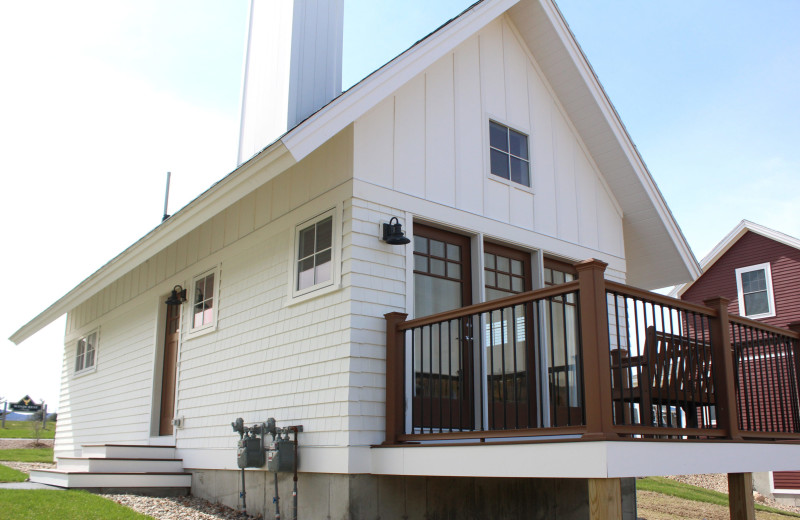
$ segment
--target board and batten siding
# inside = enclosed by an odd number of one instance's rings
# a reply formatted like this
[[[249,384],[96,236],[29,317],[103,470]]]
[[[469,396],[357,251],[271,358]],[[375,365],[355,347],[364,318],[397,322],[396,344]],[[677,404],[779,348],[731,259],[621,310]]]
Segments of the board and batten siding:
[[[624,258],[622,212],[574,128],[509,18],[504,15],[491,23],[358,119],[354,126],[354,176],[357,180],[494,220],[619,258]],[[532,185],[530,189],[488,174],[488,128],[490,118],[529,135]]]
[[[352,396],[349,374],[349,274],[344,271],[340,290],[290,305],[290,243],[298,223],[336,207],[343,246],[341,260],[349,269],[350,209],[352,161],[352,127],[348,127],[311,155],[208,220],[68,313],[56,449],[65,454],[88,442],[149,442],[158,333],[159,309],[174,284],[189,286],[193,278],[213,266],[221,266],[217,310],[217,329],[209,334],[188,336],[190,305],[184,305],[179,359],[176,415],[185,417],[184,428],[177,430],[177,448],[229,449],[236,444],[229,423],[241,415],[248,422],[260,422],[274,415],[281,423],[304,424],[308,430],[303,440],[316,446],[347,445],[347,415]],[[96,371],[74,376],[76,339],[99,327],[100,333]]]
[[[740,314],[735,269],[769,262],[772,277],[776,316],[758,319],[771,325],[785,328],[791,322],[800,320],[800,293],[797,289],[800,284],[800,250],[748,230],[711,267],[707,269],[681,297],[684,300],[701,304],[706,299],[722,296],[730,300],[728,309],[731,313]]]

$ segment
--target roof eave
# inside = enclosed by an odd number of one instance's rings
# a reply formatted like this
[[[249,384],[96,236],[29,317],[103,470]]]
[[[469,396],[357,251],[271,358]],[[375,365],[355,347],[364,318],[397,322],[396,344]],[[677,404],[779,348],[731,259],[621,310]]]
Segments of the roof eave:
[[[539,4],[543,10],[567,54],[607,124],[614,140],[619,146],[662,224],[667,235],[672,243],[683,267],[681,276],[672,275],[681,279],[659,278],[661,273],[649,280],[631,280],[631,283],[647,288],[659,288],[697,277],[701,272],[699,265],[682,232],[639,153],[622,121],[560,11],[552,0],[540,0]],[[624,195],[614,191],[615,198],[624,206]],[[528,8],[521,3],[516,9],[521,12]],[[633,218],[626,213],[626,218]],[[569,108],[564,106],[568,113]]]
[[[280,140],[271,144],[258,154],[229,174],[96,271],[10,336],[9,340],[17,345],[60,317],[64,314],[87,300],[96,293],[192,230],[200,224],[249,192],[254,184],[259,185],[276,176],[296,162]]]
[[[700,261],[701,271],[701,275],[711,267],[749,231],[794,248],[800,250],[800,239],[791,236],[759,224],[747,220],[743,220],[732,230]],[[677,287],[669,294],[679,298],[688,290],[693,286],[695,280]]]

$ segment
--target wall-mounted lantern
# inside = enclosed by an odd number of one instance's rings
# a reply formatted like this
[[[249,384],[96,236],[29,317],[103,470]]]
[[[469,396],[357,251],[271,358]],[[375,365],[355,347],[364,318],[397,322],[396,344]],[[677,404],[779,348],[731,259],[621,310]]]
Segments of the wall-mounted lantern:
[[[173,289],[169,298],[165,301],[166,305],[176,306],[181,304],[186,301],[186,290],[180,285],[176,285]]]
[[[404,245],[410,243],[410,239],[405,236],[401,225],[396,217],[392,217],[389,222],[383,224],[383,235],[382,240],[391,245]]]

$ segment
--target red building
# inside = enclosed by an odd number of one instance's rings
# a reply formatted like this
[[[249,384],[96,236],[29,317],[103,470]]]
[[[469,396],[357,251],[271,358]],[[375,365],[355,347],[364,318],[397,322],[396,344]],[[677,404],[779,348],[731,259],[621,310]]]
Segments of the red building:
[[[676,296],[689,302],[700,303],[707,299],[722,296],[730,300],[729,312],[781,328],[790,328],[790,324],[800,322],[800,240],[743,219],[701,262],[703,274],[693,282],[676,288]],[[739,371],[748,371],[766,381],[779,381],[797,360],[789,359],[780,352],[759,347],[758,338],[731,338],[734,345],[741,344]],[[757,423],[773,421],[795,424],[800,419],[789,413],[764,414],[764,410],[790,410],[789,403],[780,403],[786,397],[778,391],[766,395],[758,395],[755,401],[759,405],[742,412],[742,420]],[[794,472],[771,472],[769,478],[769,489],[762,489],[780,495],[800,495],[800,471]],[[739,392],[748,392],[747,388],[741,387]]]

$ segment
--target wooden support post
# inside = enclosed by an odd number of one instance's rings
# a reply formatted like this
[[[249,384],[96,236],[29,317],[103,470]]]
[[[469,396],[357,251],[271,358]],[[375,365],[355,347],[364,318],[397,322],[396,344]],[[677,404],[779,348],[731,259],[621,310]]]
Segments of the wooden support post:
[[[619,478],[592,478],[588,480],[588,493],[590,516],[590,520],[622,520],[622,514],[621,483]]]
[[[580,336],[583,366],[586,425],[587,431],[582,438],[600,440],[616,438],[617,434],[612,432],[612,409],[611,376],[609,344],[608,306],[605,288],[604,272],[607,264],[599,260],[592,259],[580,262],[575,265],[578,275],[579,284]]]
[[[405,333],[398,329],[398,325],[406,320],[408,314],[393,312],[384,315],[386,322],[386,389],[385,412],[386,436],[383,444],[393,445],[398,443],[398,436],[404,432],[405,420]]]
[[[712,359],[713,363],[714,386],[716,397],[716,413],[718,425],[728,431],[729,439],[741,440],[742,436],[739,427],[738,409],[735,398],[736,394],[734,367],[733,359],[734,355],[730,339],[730,327],[728,311],[729,300],[723,297],[704,300],[705,305],[717,311],[717,318],[711,320]]]
[[[729,502],[730,516],[731,520],[755,520],[755,515],[752,484],[752,473],[728,473],[728,480]]]

